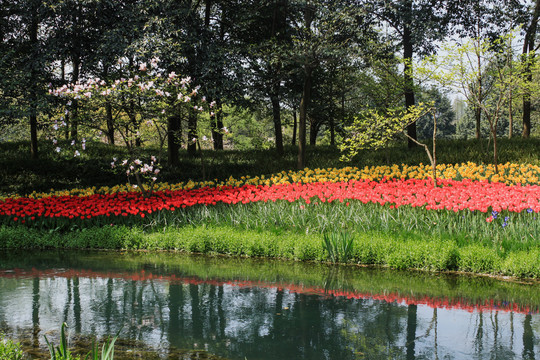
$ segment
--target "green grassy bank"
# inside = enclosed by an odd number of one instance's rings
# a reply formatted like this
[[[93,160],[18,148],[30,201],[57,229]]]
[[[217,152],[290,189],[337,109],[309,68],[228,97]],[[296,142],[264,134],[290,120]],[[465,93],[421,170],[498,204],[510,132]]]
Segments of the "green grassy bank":
[[[149,232],[137,227],[114,226],[114,227],[91,228],[64,233],[45,231],[20,227],[0,227],[0,247],[5,249],[12,248],[121,249],[154,250],[171,250],[211,254],[224,254],[237,256],[279,258],[306,261],[326,261],[328,254],[324,247],[321,235],[268,231],[244,230],[228,226],[202,226],[179,228],[170,227],[162,230]],[[399,269],[423,269],[433,271],[443,271],[450,270],[536,278],[540,277],[540,250],[536,249],[501,252],[496,249],[477,244],[461,245],[454,241],[437,238],[411,238],[404,239],[402,235],[384,234],[373,232],[353,233],[353,245],[347,262],[352,264],[379,265]]]

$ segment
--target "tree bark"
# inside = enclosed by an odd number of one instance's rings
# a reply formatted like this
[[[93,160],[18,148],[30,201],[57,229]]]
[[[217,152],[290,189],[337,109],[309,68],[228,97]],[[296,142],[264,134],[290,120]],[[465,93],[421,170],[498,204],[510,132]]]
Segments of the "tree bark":
[[[107,135],[108,141],[110,145],[115,145],[115,135],[114,120],[112,112],[112,108],[111,103],[107,101],[105,105],[106,107],[106,117],[107,131]]]
[[[329,124],[330,132],[330,145],[333,147],[335,144],[335,126],[334,113],[335,115],[334,106],[334,101],[332,97],[334,93],[333,88],[333,83],[332,81],[330,85],[331,103]],[[335,69],[333,72],[335,76]]]
[[[478,105],[475,109],[475,137],[476,139],[480,139],[481,137],[481,115],[482,111]]]
[[[65,140],[69,140],[70,137],[69,130],[70,119],[69,114],[65,114],[64,117],[65,124],[64,131],[64,136]],[[62,85],[66,84],[65,64],[65,60],[63,57],[61,60],[61,75]]]
[[[110,145],[114,145],[115,143],[115,137],[114,120],[112,110],[112,106],[108,100],[105,104],[106,114],[107,138]],[[103,75],[106,80],[108,77],[108,67],[109,66],[105,65],[103,71]]]
[[[481,115],[482,111],[481,109],[481,105],[483,101],[483,87],[481,67],[481,55],[479,51],[477,51],[477,56],[478,78],[478,93],[477,91],[478,99],[478,103],[476,106],[475,111],[476,131],[475,135],[476,139],[481,139]],[[479,29],[478,32],[479,34]]]
[[[178,134],[181,129],[181,119],[180,114],[174,114],[168,118],[168,130],[167,134],[168,146],[167,150],[168,160],[168,165],[175,166],[179,164],[179,154],[180,144]]]
[[[293,112],[293,128],[292,141],[291,143],[293,146],[296,145],[297,127],[297,114],[295,109]]]
[[[307,108],[308,108],[311,97],[312,75],[312,69],[308,59],[306,59],[304,65],[304,79],[302,97],[300,104],[299,115],[299,128],[298,130],[299,142],[297,162],[297,168],[301,171],[305,166],[306,131]],[[305,27],[309,32],[313,18],[313,10],[308,3],[305,9]]]
[[[283,155],[284,153],[282,130],[281,114],[279,98],[279,84],[276,86],[274,86],[274,91],[271,97],[272,108],[274,127],[275,139],[276,151],[279,156]]]
[[[319,127],[315,119],[312,119],[315,121],[310,121],[310,145],[312,146],[316,146],[316,142],[318,133]]]
[[[407,333],[406,342],[406,359],[411,360],[415,359],[415,346],[417,323],[417,305],[411,304],[413,305],[408,305],[407,318],[407,324],[406,335]]]
[[[213,142],[214,150],[224,150],[224,143],[222,130],[224,126],[223,123],[223,115],[222,106],[223,105],[219,104],[215,114],[215,119],[212,123],[212,130]]]
[[[403,43],[404,59],[405,63],[404,68],[405,97],[405,104],[407,109],[415,105],[414,84],[412,74],[413,43],[412,42],[411,30],[409,24],[405,23],[403,27]],[[411,139],[408,139],[408,147],[412,148],[416,146],[416,143],[412,139],[417,140],[416,121],[407,126],[407,133]],[[408,1],[408,6],[412,13],[412,1]]]
[[[530,23],[526,30],[522,55],[522,59],[527,62],[524,73],[524,78],[526,83],[530,84],[532,80],[531,64],[534,60],[534,53],[531,54],[534,50],[538,19],[540,15],[540,0],[536,0],[534,13]],[[525,87],[525,91],[523,97],[523,129],[522,136],[527,139],[530,136],[531,128],[531,95],[529,90]]]
[[[189,109],[188,120],[188,139],[187,146],[188,154],[193,157],[196,153],[197,148],[196,141],[198,137],[197,134],[197,116],[193,109]]]
[[[31,59],[31,79],[29,99],[30,101],[30,113],[29,117],[30,129],[30,154],[32,159],[37,159],[38,157],[37,119],[37,74],[36,63],[38,56],[37,52],[39,44],[38,41],[38,21],[37,6],[32,8],[32,10],[29,31],[29,37],[32,50],[33,59]]]
[[[512,95],[512,91],[510,91],[509,106],[508,110],[509,112],[509,125],[508,138],[510,138],[510,140],[513,136],[513,108],[512,103],[513,99]]]
[[[72,140],[77,140],[78,136],[78,109],[79,111],[78,104],[78,100],[74,99],[72,102],[72,107],[71,114],[72,112],[71,123],[71,133],[70,135]],[[74,84],[78,83],[79,79],[80,60],[78,55],[74,54],[72,58],[73,69],[72,74],[72,83]]]

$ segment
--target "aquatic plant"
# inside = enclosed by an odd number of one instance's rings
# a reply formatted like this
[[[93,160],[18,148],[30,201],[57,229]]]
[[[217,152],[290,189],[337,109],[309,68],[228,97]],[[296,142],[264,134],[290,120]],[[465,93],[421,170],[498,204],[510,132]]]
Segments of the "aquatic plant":
[[[91,353],[89,353],[85,359],[94,360],[114,360],[114,344],[117,339],[116,335],[112,340],[110,339],[105,340],[100,353],[98,344],[94,341]],[[88,358],[89,354],[91,356]]]
[[[68,347],[67,337],[66,334],[65,329],[68,325],[64,322],[61,327],[60,338],[60,344],[56,347],[48,341],[46,334],[44,337],[48,347],[51,356],[51,360],[75,360],[80,358],[72,355]]]
[[[67,324],[64,322],[61,327],[60,338],[60,344],[56,347],[44,336],[46,342],[51,356],[51,360],[80,360],[80,356],[73,355],[69,349],[68,344],[66,330]],[[85,360],[114,360],[114,346],[117,336],[116,336],[111,340],[107,339],[103,345],[100,353],[98,344],[94,341],[91,351],[85,356]]]
[[[353,238],[348,232],[344,231],[332,231],[323,233],[323,239],[322,243],[323,249],[328,253],[328,258],[331,262],[338,263],[345,263],[349,261],[352,256],[353,252]]]

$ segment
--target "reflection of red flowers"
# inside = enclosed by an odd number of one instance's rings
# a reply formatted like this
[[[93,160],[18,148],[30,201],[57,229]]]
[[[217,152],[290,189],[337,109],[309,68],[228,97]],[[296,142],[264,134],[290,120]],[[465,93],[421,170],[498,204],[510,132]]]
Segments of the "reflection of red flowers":
[[[422,208],[428,210],[447,210],[456,212],[466,210],[484,212],[505,210],[511,212],[540,212],[540,185],[511,186],[501,183],[465,180],[461,181],[447,180],[439,180],[440,187],[434,188],[429,180],[409,180],[375,181],[365,180],[342,182],[300,183],[272,185],[246,185],[239,187],[225,186],[212,188],[208,187],[188,190],[167,190],[155,192],[152,197],[144,197],[138,192],[127,192],[104,195],[47,197],[42,199],[20,198],[9,198],[0,202],[0,223],[26,220],[30,223],[41,220],[62,219],[105,219],[104,224],[110,224],[111,218],[132,217],[145,217],[154,212],[171,211],[197,205],[213,206],[219,203],[228,204],[277,201],[300,202],[300,207],[310,203],[322,205],[326,203],[338,202],[350,204],[351,200],[382,205],[388,205],[393,208],[405,206]]]
[[[153,280],[195,285],[206,284],[216,286],[228,285],[243,288],[257,287],[262,288],[274,288],[300,294],[324,296],[344,297],[348,299],[371,299],[393,303],[423,305],[433,308],[460,309],[470,312],[477,311],[510,311],[518,313],[539,313],[538,306],[514,303],[502,300],[486,299],[476,300],[459,297],[454,298],[448,297],[432,297],[421,294],[414,295],[395,292],[378,294],[367,291],[362,292],[354,290],[328,289],[315,286],[311,287],[292,283],[283,283],[243,280],[231,280],[205,279],[194,277],[178,277],[174,274],[166,275],[155,275],[144,270],[134,273],[103,273],[90,270],[62,270],[56,269],[40,270],[34,268],[30,270],[17,269],[5,271],[0,271],[0,278],[30,278],[57,277],[70,278],[74,277],[85,278],[116,278],[133,281],[149,281]]]

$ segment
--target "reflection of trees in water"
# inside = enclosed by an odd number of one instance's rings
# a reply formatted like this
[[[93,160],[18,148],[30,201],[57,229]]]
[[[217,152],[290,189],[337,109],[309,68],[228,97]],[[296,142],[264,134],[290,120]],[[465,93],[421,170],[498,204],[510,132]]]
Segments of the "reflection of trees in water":
[[[303,358],[308,359],[327,358],[394,359],[443,358],[452,352],[452,344],[438,344],[440,327],[437,308],[426,317],[417,305],[403,305],[366,299],[348,299],[344,297],[322,297],[300,293],[293,293],[281,288],[252,288],[229,285],[199,284],[152,280],[94,279],[74,277],[66,278],[31,279],[30,286],[34,342],[39,345],[42,335],[41,323],[58,325],[66,319],[74,331],[101,336],[114,334],[123,326],[122,336],[143,341],[167,351],[168,345],[186,349],[199,348],[228,357],[257,358],[262,353],[271,358]],[[478,358],[506,359],[514,357],[534,359],[538,344],[533,327],[531,314],[519,318],[520,327],[514,340],[514,313],[504,317],[495,311],[486,313],[477,312],[462,316],[471,318],[468,328],[471,344]],[[21,297],[20,288],[14,287],[1,292],[0,300],[12,296]],[[9,309],[0,309],[0,318],[9,323]]]
[[[32,335],[33,343],[35,347],[39,346],[39,334],[40,328],[39,329],[40,320],[39,322],[40,299],[40,282],[39,278],[33,278],[32,285],[32,321],[33,327]]]

